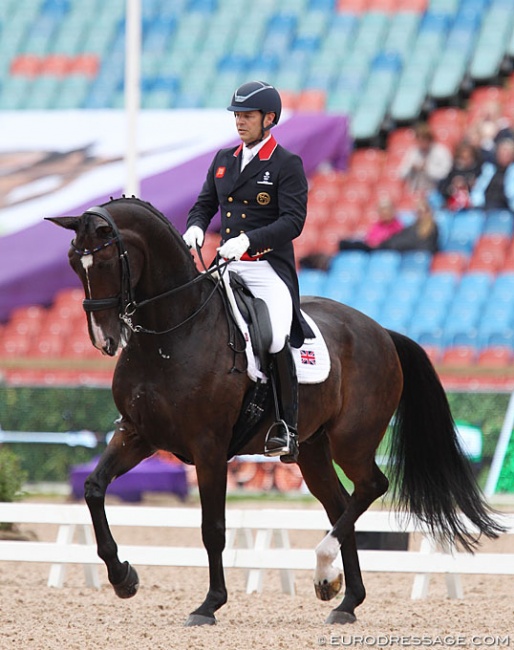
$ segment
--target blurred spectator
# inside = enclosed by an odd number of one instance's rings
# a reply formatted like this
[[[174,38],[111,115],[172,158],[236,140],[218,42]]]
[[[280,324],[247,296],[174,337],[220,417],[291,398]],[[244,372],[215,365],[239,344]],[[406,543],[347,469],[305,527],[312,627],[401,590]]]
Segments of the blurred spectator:
[[[439,231],[430,205],[426,197],[419,199],[416,207],[414,223],[391,237],[380,244],[379,249],[394,250],[401,252],[410,251],[427,251],[433,254],[438,250]]]
[[[472,190],[471,195],[472,206],[486,209],[507,209],[514,213],[514,138],[504,138],[497,143],[495,162],[485,162]]]
[[[368,251],[375,249],[384,241],[404,228],[403,224],[397,216],[393,202],[389,197],[380,197],[377,207],[378,215],[378,220],[372,224],[363,240],[341,240],[339,244],[340,250],[345,250],[356,249]]]
[[[331,263],[332,256],[327,253],[313,253],[300,257],[299,262],[299,267],[302,269],[315,269],[324,271],[328,271]]]
[[[478,113],[468,132],[469,138],[479,150],[483,162],[495,162],[495,153],[498,142],[507,137],[514,137],[514,133],[508,120],[502,116],[502,110],[501,103],[497,101],[486,102]]]
[[[458,144],[455,150],[453,165],[449,174],[439,184],[438,189],[444,201],[446,207],[454,212],[471,206],[470,192],[481,170],[481,164],[478,152],[473,145],[464,140]]]
[[[405,180],[411,191],[430,191],[436,188],[437,184],[449,174],[452,164],[452,153],[446,145],[435,141],[433,133],[429,125],[424,122],[418,124],[415,129],[416,143],[407,150],[400,165],[399,172],[400,177]]]

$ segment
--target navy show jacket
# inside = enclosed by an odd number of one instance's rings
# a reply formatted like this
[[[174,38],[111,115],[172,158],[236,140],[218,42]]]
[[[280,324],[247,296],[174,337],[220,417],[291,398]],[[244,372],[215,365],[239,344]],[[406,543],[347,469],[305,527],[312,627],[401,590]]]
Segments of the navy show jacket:
[[[242,145],[218,151],[209,168],[206,179],[197,200],[188,215],[187,226],[197,225],[205,232],[211,220],[220,208],[221,216],[221,233],[222,243],[244,232],[248,237],[250,242],[249,255],[267,260],[288,287],[293,301],[293,321],[291,331],[291,345],[299,348],[302,344],[305,336],[312,337],[312,332],[300,313],[299,289],[292,240],[300,235],[305,224],[308,186],[301,158],[285,149],[272,136],[240,173]]]

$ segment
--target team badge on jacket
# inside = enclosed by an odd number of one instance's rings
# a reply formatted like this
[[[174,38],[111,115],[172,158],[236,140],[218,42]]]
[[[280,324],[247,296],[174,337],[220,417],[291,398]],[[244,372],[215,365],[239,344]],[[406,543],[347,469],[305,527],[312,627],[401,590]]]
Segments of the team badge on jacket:
[[[258,204],[263,206],[269,204],[271,200],[271,196],[266,192],[261,192],[257,195],[256,199]]]
[[[225,174],[226,168],[227,167],[221,166],[217,168],[215,176],[217,177],[215,178],[223,178]]]
[[[274,184],[271,181],[271,174],[269,171],[265,171],[263,175],[262,180],[257,181],[257,184],[272,185]]]

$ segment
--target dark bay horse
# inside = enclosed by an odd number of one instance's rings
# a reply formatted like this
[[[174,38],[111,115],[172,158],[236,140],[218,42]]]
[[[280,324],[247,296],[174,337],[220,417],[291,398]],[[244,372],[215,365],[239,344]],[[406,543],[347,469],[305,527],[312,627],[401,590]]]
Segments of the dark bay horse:
[[[92,345],[111,357],[122,348],[113,378],[112,392],[120,416],[114,436],[85,484],[85,498],[91,513],[100,558],[106,563],[108,577],[118,597],[132,597],[138,588],[137,572],[126,562],[121,562],[104,512],[105,491],[109,483],[161,448],[195,464],[202,509],[202,535],[209,559],[209,588],[204,602],[188,616],[187,625],[214,624],[216,611],[228,600],[221,555],[225,544],[225,509],[227,464],[233,431],[252,381],[247,377],[245,356],[235,351],[224,302],[214,277],[200,272],[179,233],[159,211],[143,200],[123,198],[89,209],[83,214],[49,219],[55,223],[76,233],[69,250],[69,262],[82,281],[86,297],[84,304]],[[317,596],[325,601],[336,596],[343,580],[333,563],[341,550],[346,584],[343,601],[329,614],[327,624],[355,622],[355,609],[365,598],[354,532],[355,520],[388,489],[389,482],[375,462],[375,452],[393,416],[390,479],[396,506],[417,516],[432,531],[472,552],[482,534],[495,539],[503,530],[482,497],[458,444],[454,424],[442,385],[423,349],[409,338],[387,330],[358,311],[328,299],[305,297],[302,308],[317,322],[329,347],[332,370],[324,383],[300,386],[299,432],[300,442],[299,466],[310,492],[322,503],[333,527],[316,549],[317,563],[314,579]],[[262,453],[265,433],[273,420],[271,412],[260,424],[254,437],[238,451],[245,454]],[[352,495],[343,488],[334,469],[335,460],[355,486]],[[473,525],[463,522],[461,511]]]

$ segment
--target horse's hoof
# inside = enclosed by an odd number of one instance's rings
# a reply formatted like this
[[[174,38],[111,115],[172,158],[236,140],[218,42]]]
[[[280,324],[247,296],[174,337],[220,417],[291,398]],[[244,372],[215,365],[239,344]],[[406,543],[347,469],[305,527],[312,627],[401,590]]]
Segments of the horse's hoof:
[[[343,583],[343,574],[339,573],[335,579],[331,581],[325,580],[322,582],[315,583],[314,587],[317,598],[323,601],[327,601],[333,599],[340,591],[342,587]]]
[[[354,623],[356,620],[356,616],[348,612],[340,611],[336,610],[332,610],[332,611],[324,623],[329,624],[338,624],[342,625]]]
[[[117,596],[124,599],[133,597],[137,593],[139,586],[139,581],[137,573],[133,567],[128,562],[124,562],[127,568],[127,574],[123,581],[115,585],[112,585]]]
[[[192,613],[194,614],[190,614],[185,624],[186,627],[198,626],[207,625],[216,625],[216,618],[213,616],[209,616],[197,614]]]

